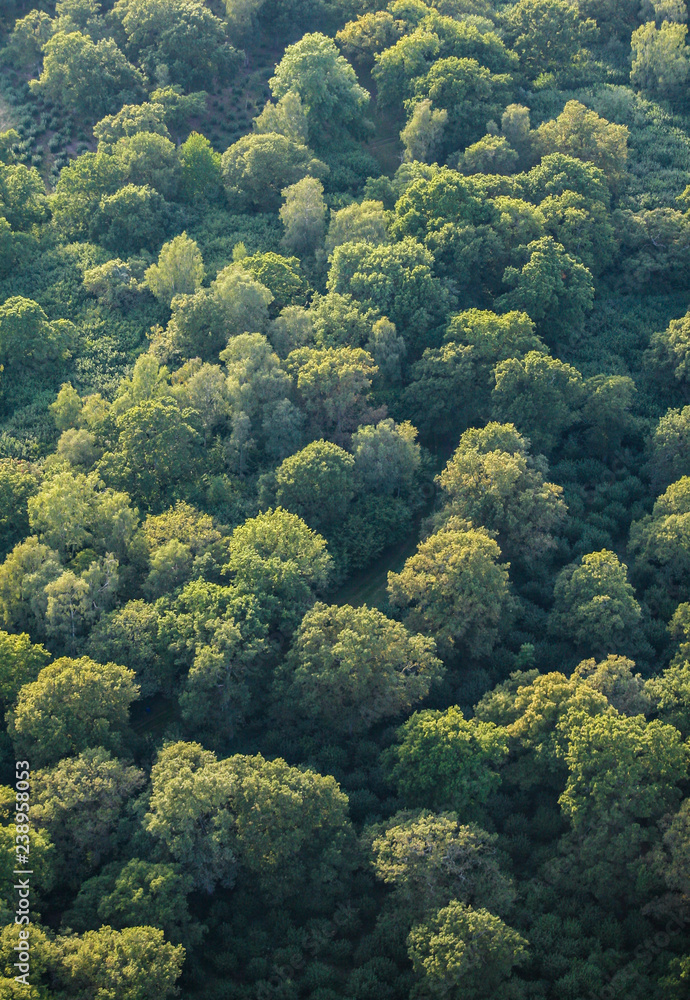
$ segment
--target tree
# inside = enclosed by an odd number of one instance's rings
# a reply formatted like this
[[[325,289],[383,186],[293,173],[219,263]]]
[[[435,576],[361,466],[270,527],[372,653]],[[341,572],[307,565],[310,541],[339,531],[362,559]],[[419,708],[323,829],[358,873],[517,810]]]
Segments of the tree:
[[[282,243],[288,251],[303,255],[315,252],[323,244],[325,233],[326,204],[323,199],[323,186],[319,180],[311,177],[306,177],[281,191],[284,202],[279,212],[285,231]]]
[[[575,7],[561,0],[520,0],[508,13],[506,19],[509,37],[515,50],[519,54],[521,67],[532,78],[549,73],[561,76],[571,68],[583,45],[596,37],[596,23],[589,19],[583,20]]]
[[[690,457],[690,406],[680,409],[669,409],[659,421],[648,444],[649,460],[650,469],[655,486],[666,486],[680,478],[689,467]]]
[[[388,242],[387,227],[387,220],[382,201],[365,200],[360,203],[355,202],[337,211],[332,210],[325,245],[326,250],[330,253],[339,245],[350,242],[365,242],[376,245]]]
[[[366,425],[359,428],[352,438],[352,451],[355,463],[355,476],[361,489],[386,495],[404,494],[410,489],[421,464],[421,448],[416,442],[417,431],[409,421],[397,425],[392,419],[385,419],[374,425]]]
[[[141,73],[130,63],[111,38],[93,42],[91,38],[77,31],[67,33],[57,32],[45,43],[43,67],[39,79],[32,82],[32,89],[69,108],[97,120],[116,111],[124,104],[132,104],[143,95],[143,78]]]
[[[654,602],[662,602],[666,618],[670,617],[677,601],[683,599],[690,574],[690,552],[687,541],[687,525],[690,520],[690,477],[684,476],[670,486],[655,502],[651,515],[646,515],[631,525],[629,543],[629,550],[635,561],[635,569],[645,584],[655,583]]]
[[[168,328],[173,345],[186,357],[200,356],[204,360],[215,360],[228,342],[228,337],[233,338],[248,331],[264,331],[268,326],[268,307],[273,300],[272,293],[239,264],[233,264],[223,269],[212,284],[210,290],[201,289],[193,295],[178,296],[172,305],[172,315]]]
[[[650,350],[654,364],[663,369],[667,367],[671,369],[675,378],[687,393],[687,384],[690,379],[690,309],[684,317],[672,320],[664,331],[654,333],[650,342]]]
[[[242,593],[255,593],[266,602],[271,613],[271,623],[274,627],[279,624],[289,632],[298,624],[306,610],[313,604],[317,593],[325,591],[331,573],[332,561],[326,550],[324,538],[314,532],[297,516],[279,507],[249,519],[234,530],[228,544],[229,561],[224,569],[231,577],[233,583]]]
[[[250,207],[267,211],[275,211],[279,209],[282,190],[307,176],[323,177],[324,165],[314,157],[306,146],[277,133],[249,134],[229,147],[222,156],[222,173],[229,203],[241,209]]]
[[[404,338],[398,335],[394,324],[384,317],[374,323],[365,347],[371,355],[378,370],[378,377],[383,384],[393,385],[398,384],[402,381],[402,365],[407,353],[407,348]]]
[[[178,153],[182,171],[181,188],[186,200],[195,203],[203,199],[214,200],[219,194],[222,188],[221,154],[215,152],[209,140],[205,136],[193,131],[181,146]]]
[[[669,96],[681,93],[690,73],[690,59],[686,45],[687,25],[664,20],[659,29],[653,21],[642,25],[633,32],[631,40],[633,58],[630,79],[632,86],[648,93]]]
[[[21,365],[40,366],[50,361],[55,362],[70,356],[69,348],[74,344],[76,330],[68,320],[49,321],[47,315],[38,303],[20,296],[11,296],[0,307],[0,358],[5,365]]]
[[[473,58],[449,57],[436,60],[426,74],[414,82],[415,99],[429,99],[437,109],[446,111],[448,116],[440,152],[447,156],[453,151],[462,149],[481,138],[486,121],[498,119],[509,97],[512,79],[508,73],[496,74]]]
[[[170,135],[165,122],[165,107],[161,104],[147,102],[139,105],[124,105],[116,114],[106,116],[94,125],[93,130],[94,137],[98,140],[100,151],[112,154],[113,148],[120,139],[142,132],[157,134],[169,139]]]
[[[120,138],[112,148],[113,160],[121,165],[125,181],[138,186],[148,186],[165,198],[178,198],[180,189],[181,171],[179,159],[174,143],[167,136],[148,132],[138,132],[132,135]]]
[[[311,33],[303,36],[299,42],[288,46],[269,83],[274,97],[280,99],[290,92],[298,94],[306,113],[310,134],[323,140],[329,134],[329,128],[344,128],[356,134],[362,131],[364,110],[370,96],[357,82],[356,74],[345,58],[339,54],[334,41],[321,33]]]
[[[151,793],[148,810],[142,822],[148,833],[164,845],[175,862],[192,877],[195,887],[211,892],[217,884],[228,886],[234,883],[236,868],[236,848],[233,817],[227,808],[228,786],[214,752],[203,749],[198,743],[170,743],[159,752],[151,772]]]
[[[79,931],[84,931],[96,924],[107,924],[118,930],[145,925],[159,927],[173,944],[182,944],[186,947],[198,945],[203,935],[203,927],[190,916],[186,898],[193,888],[192,877],[182,873],[176,865],[136,858],[125,863],[114,862],[103,867],[98,875],[84,881],[68,916],[69,925]]]
[[[15,744],[18,756],[29,756],[34,766],[40,767],[52,764],[64,757],[77,754],[89,747],[100,746],[116,752],[122,747],[127,726],[130,703],[140,694],[134,682],[134,671],[112,663],[100,665],[86,657],[78,659],[60,658],[42,669],[35,681],[22,687],[15,708],[8,714],[8,730]]]
[[[266,898],[284,905],[298,901],[301,892],[303,901],[297,902],[297,909],[326,910],[343,891],[343,878],[349,874],[354,862],[354,833],[348,817],[348,801],[333,777],[290,767],[281,758],[268,762],[260,756],[237,756],[222,762],[230,788],[230,803],[236,818],[237,842],[242,865],[254,883],[258,883]]]
[[[163,197],[149,185],[127,184],[112,195],[103,195],[99,203],[98,234],[101,242],[110,249],[117,252],[138,251],[144,248],[151,249],[159,245],[166,233],[169,221],[168,207]]]
[[[221,307],[227,332],[231,337],[237,334],[257,331],[262,332],[268,327],[268,307],[273,300],[273,295],[268,289],[240,264],[232,264],[220,271],[211,286],[211,294]]]
[[[490,722],[466,720],[458,707],[451,707],[444,712],[427,710],[414,713],[398,730],[397,742],[386,754],[386,765],[390,776],[404,800],[415,806],[457,811],[461,818],[472,818],[501,783],[499,768],[508,753],[508,736],[504,730]]]
[[[226,380],[219,365],[202,364],[188,380],[175,387],[175,395],[182,409],[190,409],[195,410],[204,432],[204,446],[208,446],[211,434],[226,422],[230,410]]]
[[[481,527],[476,528],[457,518],[450,518],[444,527],[420,544],[415,555],[409,558],[400,574],[388,573],[388,591],[391,604],[404,610],[406,624],[412,629],[432,633],[445,653],[465,651],[475,658],[490,653],[498,638],[499,627],[506,624],[512,601],[509,591],[507,566],[499,562],[501,551],[495,540]]]
[[[512,879],[501,870],[502,857],[497,849],[497,836],[486,832],[475,825],[461,825],[455,813],[433,813],[421,811],[398,813],[385,823],[375,825],[366,839],[372,838],[373,867],[378,877],[394,888],[394,901],[414,917],[419,918],[455,899],[473,906],[482,906],[499,913],[507,911],[516,897]]]
[[[88,931],[80,938],[75,936],[61,939],[62,950],[61,963],[65,969],[62,978],[67,991],[74,1000],[89,1000],[93,997],[124,1000],[166,1000],[174,995],[176,982],[181,973],[185,952],[183,947],[165,942],[163,931],[153,927],[134,927],[117,931],[106,925],[95,931]]]
[[[334,443],[318,439],[295,454],[285,459],[276,472],[276,501],[278,505],[297,514],[316,530],[332,529],[336,523],[342,523],[354,494],[354,458]]]
[[[437,349],[427,348],[419,361],[415,362],[410,369],[411,380],[403,393],[404,411],[419,429],[422,437],[435,439],[462,431],[471,421],[475,414],[475,399],[480,393],[477,383],[471,348],[454,343],[448,343]]]
[[[116,452],[104,454],[98,468],[104,477],[127,486],[131,493],[149,505],[160,503],[173,483],[192,475],[196,465],[195,449],[199,441],[199,434],[189,421],[193,414],[189,411],[182,412],[170,396],[154,400],[145,400],[131,407],[117,419],[118,439]]]
[[[409,161],[435,162],[435,158],[444,141],[444,133],[448,120],[448,111],[444,109],[432,110],[433,106],[431,99],[427,98],[415,103],[407,123],[400,133],[400,137],[405,149],[405,158]]]
[[[44,482],[38,492],[29,502],[29,519],[32,530],[40,533],[43,540],[66,558],[72,557],[81,549],[91,546],[103,553],[110,552],[121,557],[125,555],[138,524],[138,510],[130,506],[129,495],[105,487],[96,474],[87,475],[71,472],[59,472]]]
[[[372,333],[378,314],[375,310],[365,308],[350,295],[333,292],[321,295],[317,292],[313,297],[305,318],[310,324],[308,342],[315,341],[319,347],[338,347],[346,344],[352,347],[362,347]]]
[[[590,686],[603,694],[614,708],[622,714],[632,716],[650,714],[652,701],[645,689],[645,683],[639,673],[633,674],[634,662],[625,657],[609,654],[606,659],[598,663],[593,659],[583,660],[575,669],[573,676],[581,678]]]
[[[62,877],[67,882],[80,882],[82,868],[94,869],[99,867],[102,857],[112,853],[114,831],[127,803],[144,785],[145,773],[134,767],[127,766],[101,747],[85,750],[76,757],[64,759],[52,769],[35,771],[32,777],[34,785],[30,817],[36,828],[47,830],[60,858]]]
[[[435,655],[434,640],[409,633],[404,626],[387,618],[379,611],[365,607],[333,606],[318,603],[304,616],[287,658],[275,676],[274,697],[278,711],[298,722],[305,717],[325,732],[337,732],[350,736],[364,732],[382,719],[397,715],[426,697],[432,684],[441,678],[444,669]]]
[[[534,162],[533,143],[529,108],[519,104],[509,104],[501,116],[501,134],[507,141],[512,149],[517,152],[519,159],[519,165],[524,168],[529,166]]]
[[[347,800],[333,778],[291,768],[281,759],[269,762],[260,757],[236,756],[220,762],[212,752],[203,750],[198,744],[176,743],[160,751],[152,772],[152,793],[144,824],[151,835],[162,841],[179,864],[193,875],[196,885],[211,891],[215,883],[231,884],[237,861],[268,896],[284,902],[302,888],[311,904],[322,905],[338,890],[338,880],[351,864],[352,831],[347,818]]]
[[[395,324],[397,329],[405,332],[409,343],[418,349],[424,345],[441,322],[447,307],[447,293],[432,271],[433,256],[418,242],[408,237],[390,245],[372,246],[366,243],[348,243],[335,248],[328,278],[328,292],[349,293],[365,307],[376,310]]]
[[[372,73],[377,86],[377,103],[382,107],[398,110],[410,93],[414,81],[423,75],[439,56],[441,46],[439,36],[420,25],[410,33],[404,35],[393,45],[377,55]]]
[[[477,1000],[498,995],[501,984],[508,979],[514,966],[521,964],[527,956],[527,940],[498,917],[483,909],[475,909],[455,900],[432,915],[427,921],[413,927],[408,938],[408,953],[416,973],[423,977],[424,987],[431,996],[453,1000]]]
[[[4,59],[16,59],[18,65],[26,66],[31,63],[38,63],[44,46],[51,36],[54,30],[54,25],[49,15],[43,11],[33,9],[24,17],[16,20],[3,53]]]
[[[156,607],[141,600],[132,600],[122,607],[103,616],[90,633],[87,649],[88,655],[98,662],[107,662],[111,661],[125,663],[135,671],[137,683],[141,686],[141,698],[148,698],[162,690],[168,693],[176,672],[163,638],[159,634],[161,619],[160,611]]]
[[[44,587],[45,611],[44,626],[47,634],[58,642],[64,650],[72,653],[79,647],[79,639],[94,621],[105,611],[111,610],[115,602],[119,581],[117,560],[111,554],[106,559],[92,561],[84,572],[78,575],[71,570],[66,570]]]
[[[0,567],[0,605],[2,625],[15,631],[30,630],[35,633],[42,623],[45,613],[47,601],[44,591],[45,586],[61,574],[62,569],[57,552],[40,543],[35,535],[15,546]]]
[[[558,152],[591,163],[603,172],[613,189],[619,185],[624,174],[627,160],[627,140],[629,132],[625,125],[612,124],[579,102],[572,100],[567,102],[563,111],[558,118],[544,123],[537,129],[536,136],[537,145],[543,154]]]
[[[609,714],[580,720],[570,727],[566,759],[569,770],[568,782],[559,802],[573,829],[576,856],[583,883],[600,898],[608,901],[617,900],[624,905],[644,897],[644,884],[639,885],[640,859],[660,838],[656,824],[663,815],[677,808],[682,796],[678,785],[686,775],[690,754],[676,729],[657,720],[647,723],[642,716],[630,717]]]
[[[552,330],[560,338],[572,336],[580,331],[584,323],[585,313],[593,308],[594,288],[591,274],[583,264],[566,252],[562,245],[556,242],[552,236],[545,236],[521,248],[522,267],[507,267],[502,280],[513,289],[499,297],[495,303],[503,310],[517,309],[526,312],[537,324],[537,332],[544,333]]]
[[[243,643],[240,629],[231,620],[223,623],[222,637],[213,645],[199,649],[185,681],[184,689],[179,700],[182,717],[194,732],[212,736],[215,745],[227,745],[246,718],[252,695],[253,667],[261,644]]]
[[[203,260],[197,244],[184,232],[164,245],[159,254],[158,262],[147,269],[144,278],[149,289],[163,305],[168,306],[176,295],[190,295],[195,293],[201,285],[204,275]]]
[[[467,362],[474,375],[473,397],[474,409],[480,413],[488,414],[490,407],[490,393],[495,383],[493,368],[500,362],[511,359],[520,359],[530,352],[548,353],[543,341],[535,332],[535,324],[525,312],[513,311],[500,315],[488,310],[470,309],[451,316],[444,339],[451,344],[471,348],[471,352],[467,352]]]
[[[649,697],[654,711],[662,721],[671,725],[681,733],[686,740],[690,733],[690,663],[685,649],[679,653],[665,670],[647,681],[645,687],[645,694]],[[680,604],[678,611],[688,607]]]
[[[510,174],[514,172],[520,155],[511,147],[505,137],[488,134],[478,141],[468,146],[458,161],[460,169],[467,174],[485,173],[492,175]]]
[[[614,229],[606,205],[601,201],[593,201],[575,192],[566,192],[559,196],[549,196],[541,202],[539,208],[544,218],[545,232],[550,235],[569,253],[581,261],[595,276],[610,268],[617,251]]]
[[[295,372],[298,397],[309,419],[313,434],[331,438],[340,443],[347,443],[350,435],[359,425],[384,413],[372,410],[369,404],[371,384],[377,370],[370,355],[365,350],[349,347],[339,347],[319,350],[310,348],[299,349],[288,356],[285,367]]]
[[[528,450],[528,441],[517,432],[513,425],[491,423],[481,430],[468,430],[462,436],[458,447],[438,479],[447,499],[448,506],[442,516],[457,516],[496,533],[502,553],[528,564],[534,564],[542,560],[555,545],[553,531],[564,521],[567,510],[563,498],[562,488],[546,481],[547,468],[543,460],[530,458]]]
[[[285,399],[291,388],[289,376],[282,368],[278,357],[265,337],[257,333],[251,334],[247,333],[231,338],[226,349],[221,352],[220,359],[225,362],[227,370],[226,388],[228,401],[235,413],[245,413],[258,431],[261,418],[279,401]]]
[[[556,633],[568,636],[580,647],[587,647],[594,653],[616,652],[629,643],[641,616],[641,610],[627,577],[627,568],[612,551],[603,550],[582,556],[580,563],[565,568],[558,576],[554,592],[555,600],[551,623]]]
[[[14,459],[0,460],[0,545],[3,551],[7,551],[16,541],[29,535],[28,499],[37,492],[39,480],[37,472],[29,463]]]
[[[492,408],[494,417],[500,420],[514,422],[519,430],[529,431],[535,448],[549,452],[556,447],[562,435],[577,422],[585,391],[582,376],[576,368],[540,352],[530,351],[524,358],[499,362],[494,369],[496,383],[492,396]]]
[[[304,302],[307,289],[306,279],[300,274],[300,262],[297,256],[286,257],[274,252],[256,253],[252,255],[241,255],[233,251],[236,262],[269,290],[274,297],[271,303],[272,312],[283,312],[288,308]]]
[[[32,644],[27,634],[12,635],[5,632],[0,632],[0,700],[5,709],[13,705],[23,685],[34,682],[41,670],[51,658],[51,654],[41,645]]]
[[[215,77],[225,81],[233,74],[239,63],[238,53],[228,43],[226,25],[201,3],[194,0],[169,0],[165,4],[153,0],[118,0],[113,9],[112,15],[121,25],[127,39],[126,51],[145,67],[149,78],[167,78],[189,90],[204,84]]]
[[[309,127],[306,113],[299,94],[289,89],[276,104],[267,102],[263,110],[253,121],[253,127],[256,133],[276,133],[284,136],[298,144],[307,145],[309,137]]]
[[[44,182],[35,167],[28,168],[23,164],[4,165],[0,164],[0,208],[11,228],[16,231],[26,231],[34,224],[46,220],[48,205]],[[12,240],[12,253],[21,248],[22,244],[15,236]],[[8,133],[0,133],[0,136],[14,135],[19,138],[16,132],[12,130]],[[9,233],[5,229],[5,246]]]
[[[351,59],[371,67],[375,57],[395,44],[404,31],[404,21],[397,19],[388,11],[375,11],[363,14],[350,21],[336,33],[336,41]]]

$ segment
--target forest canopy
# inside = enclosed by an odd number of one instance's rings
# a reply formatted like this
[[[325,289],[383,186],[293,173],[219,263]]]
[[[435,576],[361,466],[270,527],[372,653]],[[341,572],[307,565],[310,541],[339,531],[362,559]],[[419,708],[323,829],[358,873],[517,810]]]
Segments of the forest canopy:
[[[5,0],[0,13],[0,997],[36,1000],[679,1000],[690,996],[690,80],[687,3],[676,0]],[[24,863],[30,883],[29,910],[16,882]]]

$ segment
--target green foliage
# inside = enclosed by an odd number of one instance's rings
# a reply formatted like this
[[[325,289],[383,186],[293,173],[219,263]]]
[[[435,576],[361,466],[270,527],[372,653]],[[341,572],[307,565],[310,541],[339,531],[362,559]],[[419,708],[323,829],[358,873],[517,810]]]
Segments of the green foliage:
[[[296,93],[299,97],[306,114],[310,134],[318,138],[325,138],[329,127],[342,128],[357,132],[363,128],[363,112],[369,98],[368,94],[357,82],[356,74],[345,58],[339,54],[333,41],[321,33],[305,34],[300,41],[287,48],[269,83],[275,99],[283,99],[288,92]]]
[[[457,516],[495,532],[502,551],[508,556],[530,564],[542,560],[555,545],[553,531],[565,520],[566,508],[562,498],[562,488],[545,481],[546,467],[544,462],[529,456],[526,440],[516,432],[514,426],[490,423],[481,431],[469,430],[462,435],[459,446],[439,478],[448,502],[443,516]]]
[[[149,289],[162,304],[169,306],[176,295],[193,295],[201,285],[204,275],[203,261],[197,245],[184,232],[164,245],[159,255],[158,263],[150,267],[145,274],[145,280]]]
[[[213,199],[219,194],[222,185],[221,162],[221,155],[215,152],[207,137],[193,131],[179,149],[179,155],[182,171],[182,189],[187,200],[193,203],[201,198]]]
[[[419,243],[412,239],[404,239],[397,243],[373,247],[366,243],[346,243],[334,249],[328,280],[328,292],[349,293],[365,307],[376,310],[394,322],[398,330],[404,331],[410,344],[417,349],[430,339],[430,334],[441,322],[447,307],[447,293],[432,273],[432,255]]]
[[[634,31],[631,40],[633,55],[630,79],[633,86],[649,93],[657,93],[663,96],[671,96],[681,91],[690,73],[690,61],[685,42],[687,31],[687,25],[664,20],[659,29],[653,21],[642,25]]]
[[[116,112],[122,103],[133,103],[143,95],[143,79],[141,74],[128,60],[112,39],[102,39],[95,44],[90,37],[76,30],[68,33],[58,32],[45,43],[43,68],[39,79],[33,83],[33,89],[72,110],[92,118],[101,118],[107,114]]]
[[[564,247],[551,236],[545,236],[528,244],[523,250],[522,267],[507,267],[503,279],[505,284],[512,286],[511,290],[500,297],[496,304],[505,310],[518,310],[526,312],[537,324],[537,329],[544,334],[552,330],[556,337],[577,334],[582,328],[586,312],[592,310],[594,290],[591,274],[584,265],[566,251]]]
[[[559,0],[520,0],[508,13],[506,19],[509,39],[520,57],[521,67],[533,79],[541,74],[567,75],[582,47],[596,36],[596,24],[591,20],[581,20],[576,7]]]
[[[416,972],[423,976],[424,988],[434,997],[466,998],[470,1000],[497,995],[496,991],[509,976],[513,967],[523,962],[527,955],[527,940],[515,930],[487,910],[473,908],[455,900],[446,907],[439,910],[425,922],[414,927],[408,938],[408,953]]]
[[[288,187],[281,192],[285,201],[280,210],[280,217],[286,232],[282,241],[287,250],[295,254],[306,255],[315,251],[323,244],[325,233],[325,223],[326,207],[323,197],[323,185],[316,178],[307,177]]]
[[[495,368],[495,386],[492,396],[493,413],[498,419],[514,422],[519,429],[531,429],[531,437],[535,448],[549,452],[556,446],[562,434],[577,421],[579,408],[583,401],[584,387],[580,372],[571,366],[540,352],[530,351],[521,360],[515,359],[500,362]]]
[[[276,503],[299,515],[314,529],[322,530],[342,521],[354,493],[354,458],[334,443],[321,440],[311,443],[295,454],[285,459],[276,472]]]
[[[617,652],[628,645],[640,621],[641,609],[635,598],[633,589],[627,579],[627,568],[612,551],[603,550],[583,556],[579,565],[567,566],[557,577],[554,592],[554,608],[551,621],[556,633],[565,634],[581,648],[586,647],[594,653]]]
[[[561,153],[592,164],[602,171],[613,188],[618,186],[624,174],[628,155],[627,143],[629,131],[626,126],[611,123],[576,100],[567,101],[563,112],[555,119],[544,123],[538,128],[536,138],[538,146],[542,153]]]
[[[326,550],[325,540],[309,528],[298,516],[279,507],[248,520],[234,531],[228,543],[229,560],[226,569],[236,587],[243,593],[254,593],[265,604],[272,623],[290,630],[294,628],[314,601],[316,594],[325,590],[331,573],[332,561]]]
[[[164,1000],[174,995],[176,982],[180,975],[185,953],[181,945],[175,946],[166,942],[162,931],[154,927],[138,926],[117,931],[106,924],[97,931],[87,931],[82,938],[75,937],[65,938],[62,960],[64,971],[62,975],[67,991],[77,1000],[88,1000],[92,996],[113,997],[117,996],[125,1000]]]
[[[144,773],[137,768],[127,766],[101,747],[85,750],[75,758],[66,758],[50,770],[37,770],[34,775],[34,793],[30,816],[37,829],[45,830],[49,834],[65,876],[70,881],[81,880],[78,871],[80,864],[92,870],[99,866],[102,856],[110,853],[111,837],[127,803],[141,788],[145,779]]]
[[[198,0],[175,0],[162,4],[154,0],[117,0],[111,15],[120,24],[126,39],[125,50],[144,67],[149,77],[166,83],[170,80],[188,89],[203,85],[215,77],[226,80],[233,75],[238,65],[238,54],[228,42],[225,24]]]
[[[25,364],[39,366],[51,361],[56,361],[69,355],[69,349],[74,343],[76,332],[72,324],[66,320],[51,321],[38,303],[20,296],[15,296],[7,299],[0,307],[0,357],[5,365]]]
[[[202,936],[202,927],[190,917],[186,897],[192,889],[191,877],[182,874],[175,865],[135,859],[122,866],[118,861],[102,867],[101,874],[85,881],[69,914],[70,925],[81,932],[98,923],[105,923],[118,929],[145,925],[161,927],[169,941],[189,947],[198,944]]]
[[[41,670],[51,658],[51,654],[41,645],[33,645],[27,634],[13,635],[0,631],[0,697],[5,707],[13,705],[22,687],[26,684],[34,682]]]
[[[432,683],[441,679],[443,668],[436,656],[434,640],[409,633],[405,627],[371,608],[330,607],[318,602],[305,616],[295,637],[288,657],[276,676],[274,695],[279,712],[296,720],[304,717],[328,732],[340,732],[349,736],[363,732],[382,719],[398,715],[427,696]]]
[[[114,751],[121,749],[127,728],[130,703],[137,697],[139,689],[134,683],[134,671],[112,663],[100,665],[85,657],[78,659],[61,658],[43,668],[35,681],[21,687],[15,708],[8,714],[8,730],[13,739],[18,756],[28,756],[37,767],[56,763],[64,757],[77,754],[89,747],[101,746]]]
[[[222,172],[226,191],[230,204],[241,209],[252,208],[274,211],[279,205],[282,190],[307,176],[323,176],[324,166],[320,160],[314,158],[307,146],[277,133],[260,133],[245,136],[226,150],[222,157]]]
[[[398,743],[387,752],[387,763],[390,775],[402,797],[414,805],[457,811],[461,818],[475,816],[477,811],[500,785],[501,779],[498,769],[508,753],[508,737],[505,731],[491,722],[465,719],[460,708],[452,707],[443,712],[428,710],[416,713],[398,730]]]
[[[501,869],[502,858],[496,848],[497,836],[486,832],[475,825],[459,825],[456,813],[403,812],[395,815],[387,823],[374,826],[372,844],[373,864],[377,877],[394,888],[394,902],[417,916],[423,916],[455,899],[476,906],[485,906],[493,911],[505,912],[514,900],[515,892],[511,879]]]

